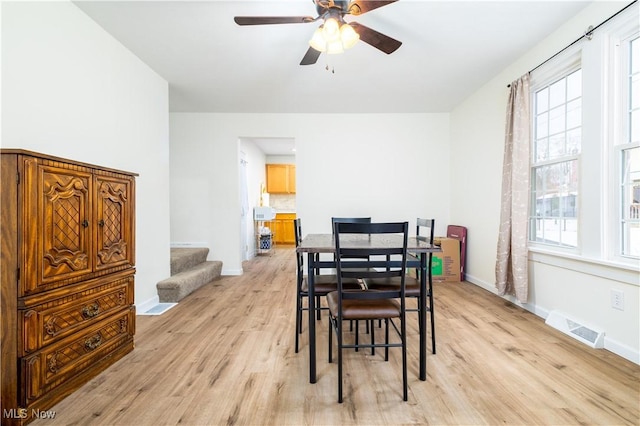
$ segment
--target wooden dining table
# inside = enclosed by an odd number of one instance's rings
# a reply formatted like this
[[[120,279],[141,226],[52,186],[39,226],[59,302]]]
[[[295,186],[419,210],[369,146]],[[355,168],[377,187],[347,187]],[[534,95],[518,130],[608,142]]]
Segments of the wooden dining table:
[[[309,377],[310,383],[316,383],[316,328],[315,307],[314,277],[317,270],[323,268],[336,268],[335,260],[322,260],[319,254],[326,253],[335,254],[335,241],[332,234],[307,234],[296,249],[300,253],[307,253],[308,286],[309,322],[308,330],[309,336]],[[407,267],[420,269],[419,326],[419,352],[419,377],[422,381],[426,380],[427,329],[426,324],[427,311],[426,306],[426,296],[430,297],[430,306],[433,307],[433,292],[427,292],[428,288],[432,288],[431,260],[433,253],[442,251],[440,247],[431,244],[414,236],[408,238],[407,252],[418,256],[407,256]],[[376,248],[398,247],[402,245],[402,235],[346,235],[341,238],[341,247]]]

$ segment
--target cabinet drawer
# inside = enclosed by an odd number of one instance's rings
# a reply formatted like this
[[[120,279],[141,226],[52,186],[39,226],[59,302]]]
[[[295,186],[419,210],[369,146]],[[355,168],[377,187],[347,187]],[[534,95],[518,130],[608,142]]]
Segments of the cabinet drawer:
[[[65,382],[71,380],[76,376],[84,374],[91,374],[90,370],[98,365],[102,359],[110,356],[126,346],[132,348],[135,325],[135,308],[129,307],[113,316],[106,318],[100,322],[45,348],[36,354],[21,359],[21,400],[22,406],[27,406],[37,399],[60,386]]]
[[[130,275],[119,279],[108,278],[97,280],[94,286],[80,290],[24,310],[19,311],[22,339],[19,339],[19,350],[20,356],[25,356],[76,332],[80,329],[97,322],[123,308],[132,305],[134,300],[134,276]]]

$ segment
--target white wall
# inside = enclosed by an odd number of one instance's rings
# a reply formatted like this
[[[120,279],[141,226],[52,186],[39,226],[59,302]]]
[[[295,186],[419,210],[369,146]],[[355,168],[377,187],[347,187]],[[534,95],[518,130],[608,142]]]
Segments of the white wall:
[[[169,276],[169,202],[168,85],[165,81],[115,40],[70,2],[2,2],[2,131],[1,147],[6,148],[21,148],[107,167],[138,173],[136,205],[136,305],[157,297],[155,283]]]
[[[434,216],[439,233],[444,233],[449,222],[450,191],[448,178],[449,164],[449,115],[444,114],[207,114],[171,113],[170,118],[171,162],[171,238],[173,242],[188,241],[206,241],[210,248],[210,259],[223,260],[223,274],[242,274],[239,256],[240,215],[238,182],[233,179],[237,174],[238,137],[292,137],[296,139],[297,212],[303,221],[303,233],[331,232],[331,216],[372,216],[374,220],[408,220],[414,227],[416,217]],[[317,123],[331,123],[321,127]]]
[[[261,196],[261,189],[266,186],[266,171],[265,167],[266,161],[266,156],[257,146],[254,142],[244,139],[240,139],[240,151],[246,155],[247,165],[247,179],[248,185],[249,207],[247,222],[247,227],[246,258],[249,259],[255,256],[256,252],[256,232],[253,219],[253,207],[260,206]],[[263,199],[263,202],[267,200]]]
[[[627,3],[613,2],[595,2],[582,12],[460,104],[451,114],[451,168],[450,173],[452,197],[451,208],[451,222],[468,227],[467,279],[483,287],[495,292],[495,256],[500,213],[501,178],[506,106],[508,95],[507,85],[578,38],[589,25],[596,25],[622,8]],[[533,253],[530,257],[530,298],[526,308],[544,317],[552,310],[558,310],[588,325],[605,330],[605,347],[639,364],[640,329],[638,273],[629,270],[577,260],[556,258]],[[622,289],[625,294],[625,311],[611,309],[609,294],[611,288]]]

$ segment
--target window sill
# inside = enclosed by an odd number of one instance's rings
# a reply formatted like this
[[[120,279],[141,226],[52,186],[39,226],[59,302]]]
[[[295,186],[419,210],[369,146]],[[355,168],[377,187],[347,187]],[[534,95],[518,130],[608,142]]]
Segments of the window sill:
[[[554,266],[578,272],[628,284],[640,287],[640,281],[639,277],[640,269],[640,264],[617,262],[600,259],[582,257],[574,254],[563,253],[549,250],[538,247],[529,247],[529,260],[533,262]]]

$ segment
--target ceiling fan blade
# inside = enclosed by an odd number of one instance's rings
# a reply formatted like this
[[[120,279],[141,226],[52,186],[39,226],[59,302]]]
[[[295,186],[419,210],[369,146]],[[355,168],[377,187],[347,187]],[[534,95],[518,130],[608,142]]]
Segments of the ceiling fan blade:
[[[395,2],[399,0],[353,0],[349,5],[347,10],[349,14],[354,15],[360,15]]]
[[[308,65],[315,64],[320,56],[321,52],[311,47],[310,46],[300,63],[300,65]]]
[[[239,25],[255,25],[276,24],[299,23],[304,23],[313,22],[315,18],[308,16],[274,16],[270,17],[266,16],[235,16],[234,21]]]
[[[402,44],[401,42],[358,23],[354,22],[350,22],[349,24],[359,35],[361,40],[370,45],[388,54],[392,53],[399,48]]]

